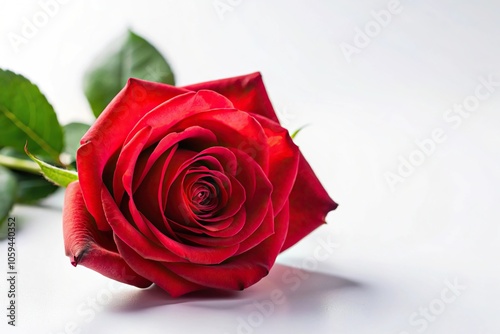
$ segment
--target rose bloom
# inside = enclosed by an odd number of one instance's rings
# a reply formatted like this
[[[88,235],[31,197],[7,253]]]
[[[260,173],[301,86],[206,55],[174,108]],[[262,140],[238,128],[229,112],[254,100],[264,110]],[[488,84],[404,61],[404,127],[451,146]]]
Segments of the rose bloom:
[[[268,274],[279,253],[293,245],[323,223],[328,212],[338,206],[329,196],[285,128],[281,127],[267,94],[260,73],[248,75],[181,87],[134,79],[130,79],[125,87],[112,101],[82,139],[77,155],[78,181],[71,183],[66,191],[63,215],[64,240],[66,253],[74,266],[80,264],[118,281],[144,288],[154,283],[174,296],[208,288],[242,290],[252,285]]]

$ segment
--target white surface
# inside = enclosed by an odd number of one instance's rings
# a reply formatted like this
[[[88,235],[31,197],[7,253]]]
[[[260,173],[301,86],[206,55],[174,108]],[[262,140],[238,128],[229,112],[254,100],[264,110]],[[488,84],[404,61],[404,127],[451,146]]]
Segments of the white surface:
[[[353,44],[356,26],[362,28],[372,20],[371,11],[387,8],[389,1],[220,1],[235,4],[220,20],[211,0],[189,1],[70,1],[16,53],[8,40],[7,33],[20,33],[24,17],[29,18],[41,10],[37,1],[17,2],[2,0],[0,4],[0,66],[22,73],[40,85],[58,111],[60,121],[91,120],[91,114],[81,91],[81,74],[101,48],[130,26],[151,41],[169,58],[181,85],[261,70],[271,97],[284,125],[292,130],[306,123],[312,124],[296,140],[333,198],[341,204],[327,219],[329,223],[282,255],[268,277],[244,292],[221,295],[200,294],[173,300],[156,288],[144,291],[122,286],[82,267],[73,268],[64,256],[61,229],[62,192],[38,207],[17,206],[11,214],[19,221],[18,242],[19,292],[18,328],[7,327],[5,315],[1,315],[1,333],[181,333],[468,333],[500,333],[499,241],[500,137],[500,87],[457,127],[443,119],[448,109],[465,100],[480,84],[479,78],[494,75],[500,81],[500,51],[498,41],[500,5],[494,1],[401,1],[400,13],[348,63],[340,48],[342,42]],[[392,190],[383,175],[398,170],[398,155],[408,158],[418,148],[414,141],[428,139],[435,128],[441,128],[446,138],[424,162]],[[0,267],[6,268],[6,241],[0,241]],[[318,250],[322,240],[334,244],[332,255]],[[454,299],[446,282],[465,286]],[[2,278],[0,305],[6,305],[6,287]],[[429,321],[419,314],[431,306]],[[283,294],[274,304],[268,300],[277,293]],[[291,271],[304,266],[308,269],[298,272]],[[267,305],[263,312],[258,305]]]

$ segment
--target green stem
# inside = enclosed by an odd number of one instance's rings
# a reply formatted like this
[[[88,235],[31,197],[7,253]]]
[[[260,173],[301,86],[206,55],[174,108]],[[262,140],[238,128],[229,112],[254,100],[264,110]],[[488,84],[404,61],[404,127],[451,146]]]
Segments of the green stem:
[[[11,169],[22,171],[34,174],[40,174],[41,172],[41,168],[35,162],[23,159],[2,155],[0,153],[0,165],[7,167]]]

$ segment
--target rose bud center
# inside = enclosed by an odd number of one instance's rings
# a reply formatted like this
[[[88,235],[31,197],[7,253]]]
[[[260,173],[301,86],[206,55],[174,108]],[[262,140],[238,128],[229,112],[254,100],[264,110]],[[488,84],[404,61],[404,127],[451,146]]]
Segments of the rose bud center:
[[[217,185],[207,180],[200,180],[194,184],[190,191],[191,195],[191,207],[195,214],[209,213],[217,208],[219,200],[218,199],[219,190]]]

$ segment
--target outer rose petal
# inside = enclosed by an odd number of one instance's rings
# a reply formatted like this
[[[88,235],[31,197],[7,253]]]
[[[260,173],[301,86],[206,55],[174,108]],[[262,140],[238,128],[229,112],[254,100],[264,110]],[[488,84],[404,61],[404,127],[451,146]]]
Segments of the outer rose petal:
[[[135,268],[138,272],[147,277],[156,284],[166,291],[174,298],[193,291],[204,289],[204,287],[186,280],[173,273],[169,270],[160,262],[145,259],[139,255],[125,243],[115,236],[117,245],[120,252],[131,266]]]
[[[213,109],[217,110],[222,109],[234,110],[233,106],[230,100],[219,94],[213,91],[202,90],[197,92],[188,92],[177,96],[159,105],[141,118],[128,135],[128,138],[132,138],[139,131],[148,125],[152,127],[153,133],[148,143],[151,144],[161,140],[167,133],[171,132],[173,127],[181,121],[191,116],[206,112]],[[206,127],[202,124],[200,125],[204,128]],[[199,123],[194,126],[200,126]]]
[[[70,184],[66,190],[63,217],[63,231],[66,255],[70,257],[71,261],[74,266],[80,264],[98,272],[103,275],[121,282],[144,288],[153,284],[148,280],[138,275],[129,267],[118,253],[110,250],[109,248],[115,248],[113,241],[104,240],[102,233],[98,231],[94,220],[86,208],[78,181]],[[113,245],[103,245],[106,241]]]
[[[250,74],[236,77],[217,80],[186,86],[183,88],[195,91],[206,89],[215,91],[226,97],[233,103],[235,108],[244,111],[251,113],[259,114],[279,123],[278,119],[272,105],[267,93],[260,72],[256,72]]]
[[[337,208],[338,204],[331,199],[312,170],[305,158],[301,155],[299,163],[299,173],[296,180],[289,199],[290,207],[290,220],[288,234],[282,249],[283,251],[293,245],[315,229],[325,223],[325,218],[328,212]]]
[[[130,79],[125,87],[111,102],[81,140],[82,145],[77,153],[77,163],[81,186],[86,202],[88,210],[95,219],[99,230],[111,230],[105,219],[100,200],[100,189],[103,185],[102,176],[105,165],[113,154],[119,149],[132,129],[145,114],[162,103],[176,96],[187,92],[186,90],[168,85],[144,81],[136,79]]]

